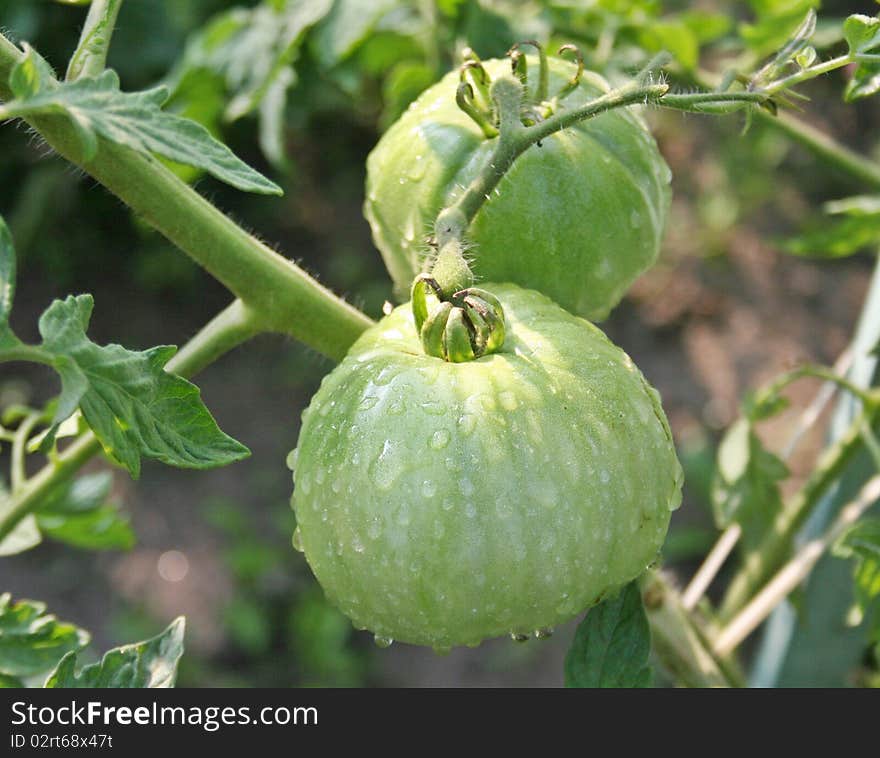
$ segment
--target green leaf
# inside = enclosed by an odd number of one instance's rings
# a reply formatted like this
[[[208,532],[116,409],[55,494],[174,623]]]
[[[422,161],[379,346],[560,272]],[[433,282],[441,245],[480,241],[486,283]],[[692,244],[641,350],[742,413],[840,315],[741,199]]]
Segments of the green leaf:
[[[23,47],[25,54],[24,58],[12,70],[9,80],[9,86],[15,98],[25,99],[36,95],[43,90],[54,89],[57,85],[54,72],[49,64],[31,47],[25,43]]]
[[[866,518],[858,522],[837,541],[832,552],[839,557],[853,559],[855,563],[853,575],[855,600],[859,615],[866,623],[870,640],[874,643],[880,642],[880,518]]]
[[[118,345],[97,346],[85,335],[94,303],[90,295],[83,295],[54,302],[40,318],[39,329],[44,341],[41,350],[55,358],[55,365],[62,377],[64,409],[68,410],[74,396],[78,396],[80,408],[87,423],[100,440],[106,452],[128,469],[135,478],[139,476],[141,455],[183,468],[207,468],[229,464],[250,454],[246,448],[222,432],[200,399],[198,388],[182,378],[165,372],[164,366],[177,350],[171,346],[162,346],[139,352],[128,350]]]
[[[98,136],[146,155],[156,153],[171,160],[203,169],[217,178],[242,190],[270,194],[283,194],[279,186],[264,177],[235,156],[226,146],[214,139],[205,127],[200,124],[161,110],[169,94],[164,87],[133,93],[122,93],[119,88],[119,80],[115,72],[107,70],[97,77],[84,77],[72,82],[66,82],[52,89],[43,89],[28,97],[18,98],[0,107],[0,117],[25,117],[44,114],[65,114],[77,131],[87,161],[98,151]]]
[[[697,67],[699,56],[699,40],[690,27],[683,23],[669,20],[654,22],[642,29],[639,35],[639,40],[642,45],[652,52],[667,50],[684,69],[690,71]]]
[[[650,631],[637,581],[632,581],[615,596],[591,608],[577,629],[573,643],[566,656],[564,666],[566,687],[591,688],[650,687],[653,674],[648,664],[651,644]]]
[[[852,78],[848,83],[844,91],[844,100],[847,102],[853,102],[875,94],[880,90],[880,63],[872,62],[874,63],[860,63],[857,67]]]
[[[381,18],[397,5],[397,0],[334,0],[332,8],[321,23],[316,29],[312,40],[314,52],[325,67],[329,68],[343,61],[355,51],[359,45],[367,39]]]
[[[757,83],[761,83],[773,81],[784,72],[787,67],[793,62],[797,62],[797,57],[806,50],[815,32],[817,17],[813,9],[809,7],[804,18],[785,43],[776,54],[773,59],[760,69],[752,79]]]
[[[788,476],[788,469],[780,458],[766,450],[747,419],[743,418],[735,422],[727,431],[718,449],[715,479],[712,490],[712,504],[717,526],[722,530],[733,523],[739,523],[743,530],[743,544],[746,549],[760,541],[775,518],[782,504],[778,483]]]
[[[823,225],[817,224],[796,237],[784,242],[783,249],[788,253],[796,256],[829,259],[847,257],[875,244],[880,241],[880,214],[866,214],[860,215],[850,215],[838,221],[830,222],[826,219]]]
[[[46,614],[45,604],[24,599],[13,604],[10,593],[0,595],[0,673],[15,677],[27,677],[52,669],[64,655],[79,650],[89,642],[89,633],[70,624],[59,621],[52,615]]]
[[[18,523],[12,531],[0,541],[0,557],[14,555],[31,549],[40,544],[42,538],[34,515],[28,515]]]
[[[99,663],[85,666],[76,673],[77,655],[73,652],[66,655],[46,681],[45,688],[169,688],[175,685],[178,663],[183,651],[185,620],[181,617],[172,622],[160,635],[145,641],[115,648],[107,652]]]
[[[0,689],[9,688],[24,688],[23,682],[15,677],[9,676],[4,674],[0,674]]]
[[[16,280],[16,254],[11,234],[2,216],[0,216],[0,350],[11,348],[21,344],[9,328],[8,321],[14,299]]]
[[[106,472],[82,476],[50,496],[37,513],[37,523],[45,536],[77,547],[94,550],[115,549],[130,549],[135,543],[134,534],[128,521],[122,515],[116,505],[107,502],[112,484],[112,473]]]
[[[848,45],[850,54],[867,53],[880,47],[880,18],[867,16],[859,14],[855,14],[850,16],[844,21],[843,30],[844,37]]]
[[[800,42],[805,40],[803,33],[804,20],[809,20],[809,15],[819,4],[819,0],[751,0],[750,4],[755,12],[757,17],[754,23],[739,25],[742,38],[756,55],[764,56],[779,50],[770,65],[774,65],[779,61],[781,52],[785,51],[786,60],[790,60],[801,49]],[[798,49],[788,48],[794,42]]]

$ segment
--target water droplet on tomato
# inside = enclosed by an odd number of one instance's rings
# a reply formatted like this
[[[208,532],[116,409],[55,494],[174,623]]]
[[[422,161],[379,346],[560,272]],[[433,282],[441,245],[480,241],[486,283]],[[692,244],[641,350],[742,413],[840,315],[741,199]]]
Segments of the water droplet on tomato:
[[[477,422],[476,417],[472,414],[465,414],[459,417],[458,422],[459,429],[462,434],[466,436],[471,434],[474,430]]]
[[[423,496],[427,498],[431,498],[435,496],[437,491],[436,485],[433,481],[429,480],[425,480],[422,484],[421,488],[421,492]]]
[[[552,637],[554,630],[552,627],[546,627],[548,628],[537,629],[534,633],[535,638],[543,640]]]
[[[379,398],[375,396],[365,396],[361,401],[358,407],[359,410],[364,411],[370,410],[372,408],[378,403]]]
[[[513,641],[519,643],[523,643],[529,641],[530,638],[529,635],[516,632],[511,632],[510,636]]]
[[[291,471],[295,473],[298,459],[299,455],[298,448],[294,448],[288,455],[286,459],[286,465]]]
[[[292,540],[292,544],[293,548],[299,552],[304,552],[301,532],[299,527],[296,527],[293,533]]]
[[[369,475],[374,485],[380,490],[387,491],[391,489],[403,470],[403,459],[391,441],[386,440],[380,453],[370,466]]]
[[[382,648],[387,648],[391,646],[393,642],[392,638],[376,634],[374,637],[374,642],[377,647]]]
[[[434,431],[429,443],[431,448],[437,450],[445,449],[450,441],[450,433],[444,429]]]
[[[518,409],[519,404],[514,393],[510,391],[503,391],[498,397],[502,407],[506,410],[511,411]]]

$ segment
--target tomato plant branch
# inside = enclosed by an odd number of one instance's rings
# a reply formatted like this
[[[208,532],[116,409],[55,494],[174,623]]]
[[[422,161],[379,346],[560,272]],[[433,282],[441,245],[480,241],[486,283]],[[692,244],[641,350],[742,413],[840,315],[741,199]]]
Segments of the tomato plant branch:
[[[643,581],[643,593],[646,612],[651,629],[652,647],[663,665],[677,682],[689,687],[737,687],[743,684],[735,672],[725,668],[713,653],[691,615],[684,607],[680,596],[673,586],[657,571],[648,573]]]
[[[80,468],[102,449],[100,443],[92,432],[88,431],[80,436],[29,479],[21,482],[6,499],[0,502],[0,542],[9,535],[21,520],[38,508],[48,494],[73,477]],[[237,299],[201,329],[167,364],[166,370],[187,378],[193,376],[218,358],[262,331],[262,322],[258,315]]]
[[[820,537],[805,544],[789,562],[784,565],[764,587],[721,631],[716,638],[713,647],[715,654],[722,657],[730,654],[746,639],[799,584],[807,578],[815,565],[822,556],[880,497],[880,476],[874,475],[862,488],[857,496],[843,508],[832,526]]]
[[[712,548],[682,594],[682,603],[687,610],[694,609],[715,578],[741,537],[742,530],[739,524],[735,523],[726,528]],[[822,411],[834,396],[839,386],[837,380],[845,375],[852,363],[854,353],[851,345],[840,355],[832,368],[833,377],[826,380],[810,403],[798,417],[793,430],[781,453],[782,460],[787,460],[793,455],[799,443],[808,430],[816,423]]]
[[[755,549],[748,554],[728,587],[719,611],[722,620],[729,620],[742,609],[755,592],[784,561],[796,533],[821,497],[837,479],[863,445],[863,424],[875,424],[878,415],[876,406],[869,406],[855,418],[843,436],[823,454],[811,475],[805,483],[784,506],[770,530]]]
[[[13,495],[26,482],[26,473],[25,462],[27,443],[33,430],[39,422],[42,416],[40,412],[34,411],[27,415],[21,422],[16,430],[13,440],[11,455],[10,482]]]
[[[175,175],[156,158],[141,155],[101,138],[96,157],[84,161],[75,131],[66,118],[59,116],[35,116],[27,120],[56,152],[91,175],[212,274],[259,315],[263,330],[290,334],[328,357],[340,359],[354,341],[372,322],[368,317],[321,285],[304,271],[249,234]],[[11,96],[2,74],[21,59],[22,53],[5,41],[0,44],[0,98]]]

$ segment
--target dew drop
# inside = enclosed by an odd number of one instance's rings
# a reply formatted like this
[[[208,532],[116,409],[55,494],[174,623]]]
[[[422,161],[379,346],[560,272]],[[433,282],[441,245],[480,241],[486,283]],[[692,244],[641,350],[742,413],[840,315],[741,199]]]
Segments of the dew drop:
[[[326,475],[326,471],[322,467],[318,467],[315,472],[315,480],[316,484],[321,485],[325,481]]]
[[[367,536],[373,540],[377,540],[381,535],[382,528],[381,527],[381,521],[377,518],[372,518],[367,527]]]
[[[393,642],[392,638],[376,634],[374,637],[374,642],[377,647],[382,648],[386,648],[390,647]]]
[[[466,436],[471,434],[476,427],[476,417],[471,414],[464,414],[458,418],[458,425],[462,434]]]
[[[630,223],[633,229],[639,229],[642,224],[642,216],[637,210],[633,209],[630,214]]]
[[[442,502],[441,506],[443,510],[447,511],[451,510],[454,506],[454,502],[450,499],[447,499]]]
[[[604,484],[609,483],[610,479],[610,473],[606,470],[602,468],[599,475],[600,481]]]
[[[369,474],[372,481],[377,488],[384,491],[390,490],[401,473],[403,468],[403,461],[391,441],[385,440],[382,451],[370,466]]]
[[[309,480],[307,476],[300,476],[297,482],[297,486],[299,487],[302,494],[307,495],[311,492],[311,485]]]
[[[430,440],[429,444],[432,449],[437,450],[444,449],[448,444],[450,440],[450,434],[445,428],[434,432]]]
[[[466,516],[469,518],[474,518],[477,513],[477,509],[473,503],[468,503],[465,507],[464,511]]]
[[[353,550],[357,553],[362,553],[365,551],[365,547],[363,543],[356,533],[352,538],[351,545]]]
[[[509,517],[514,513],[513,508],[511,504],[505,499],[496,501],[496,511],[499,517],[505,519]]]
[[[378,397],[374,396],[365,396],[361,401],[358,407],[358,409],[362,411],[366,411],[372,409],[378,402]]]
[[[530,638],[529,635],[515,632],[511,632],[510,636],[513,641],[519,643],[523,643],[529,641]]]
[[[462,478],[459,484],[459,489],[462,495],[467,497],[473,494],[474,490],[474,486],[470,479],[466,478]]]
[[[427,414],[436,416],[443,415],[446,411],[446,407],[442,402],[436,401],[428,401],[421,404],[421,407]]]
[[[495,410],[497,406],[495,398],[491,395],[485,394],[480,397],[480,403],[484,410],[489,411]]]
[[[389,405],[387,410],[390,415],[398,415],[402,414],[405,409],[405,403],[401,398],[396,399]]]
[[[295,550],[299,552],[304,552],[301,532],[299,527],[296,527],[293,533],[292,540],[292,545]]]
[[[550,627],[535,630],[534,635],[536,639],[544,640],[549,638],[553,636],[554,629]]]
[[[294,448],[288,455],[286,459],[286,465],[291,471],[295,473],[298,459],[299,455],[298,448]]]
[[[436,485],[433,481],[429,480],[425,480],[422,484],[421,488],[421,492],[423,496],[427,498],[431,498],[435,496],[437,491]]]

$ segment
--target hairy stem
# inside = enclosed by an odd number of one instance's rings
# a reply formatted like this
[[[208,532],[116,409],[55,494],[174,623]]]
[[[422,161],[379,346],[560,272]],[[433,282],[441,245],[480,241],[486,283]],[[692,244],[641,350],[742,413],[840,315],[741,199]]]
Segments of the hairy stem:
[[[101,73],[104,69],[111,39],[122,0],[92,0],[79,43],[68,65],[66,79],[70,81],[83,76],[95,76]]]
[[[176,245],[210,272],[260,316],[263,330],[287,333],[331,358],[341,359],[354,341],[372,322],[368,317],[329,291],[298,267],[249,234],[181,180],[154,157],[141,155],[101,138],[97,155],[90,161],[83,160],[75,133],[65,117],[41,116],[28,120],[53,149],[96,179]],[[15,64],[23,54],[5,42],[0,44],[0,96],[9,97],[9,90],[3,79],[3,69]]]
[[[4,501],[0,501],[0,542],[8,536],[21,520],[34,511],[44,502],[47,495],[72,478],[83,465],[101,450],[101,445],[94,434],[89,431],[80,436],[52,461],[46,464],[39,472],[16,488]],[[237,300],[225,309],[200,330],[167,364],[166,370],[186,377],[193,376],[215,360],[261,331],[261,322],[256,313]]]
[[[713,647],[715,654],[723,658],[732,653],[773,611],[801,582],[805,580],[821,557],[880,497],[880,476],[874,476],[864,485],[855,499],[844,506],[835,522],[822,536],[803,545],[798,552],[721,631],[716,638]]]

